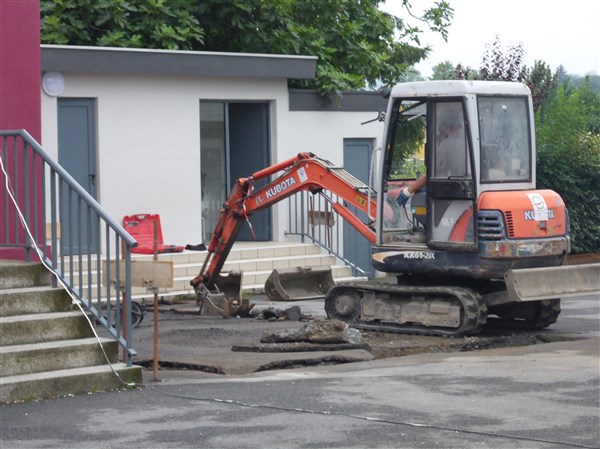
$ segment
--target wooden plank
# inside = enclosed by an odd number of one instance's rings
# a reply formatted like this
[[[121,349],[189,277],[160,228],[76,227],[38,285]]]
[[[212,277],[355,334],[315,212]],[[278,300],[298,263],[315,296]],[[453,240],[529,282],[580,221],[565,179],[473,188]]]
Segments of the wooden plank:
[[[52,237],[52,224],[50,223],[46,223],[45,229],[46,233],[46,239],[51,241]],[[56,222],[56,227],[57,239],[61,239],[61,231],[60,222]]]
[[[134,260],[131,263],[131,271],[132,275],[131,284],[133,287],[160,288],[173,288],[173,261],[156,261],[152,260],[148,261]],[[125,276],[125,261],[118,261],[121,278],[123,280]],[[117,261],[110,261],[110,274],[116,273]],[[107,273],[106,261],[103,261],[103,272]],[[103,276],[103,282],[106,281],[105,276]],[[115,280],[111,278],[111,283]]]

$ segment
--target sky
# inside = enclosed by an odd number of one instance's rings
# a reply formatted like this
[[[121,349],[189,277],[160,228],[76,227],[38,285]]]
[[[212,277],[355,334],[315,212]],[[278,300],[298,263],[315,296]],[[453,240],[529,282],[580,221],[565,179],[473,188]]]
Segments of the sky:
[[[421,44],[428,44],[432,49],[427,60],[415,66],[424,77],[431,77],[431,67],[448,59],[453,65],[460,63],[478,70],[487,44],[493,43],[497,34],[503,48],[522,43],[525,50],[525,65],[531,67],[536,60],[545,61],[554,72],[559,65],[563,65],[569,74],[582,76],[592,72],[600,76],[600,0],[571,0],[567,1],[529,0],[448,0],[455,13],[449,28],[447,44],[437,33],[424,33],[421,38]],[[401,6],[401,0],[387,0],[381,8],[404,19],[408,16]],[[433,5],[433,0],[411,1],[413,7],[412,12],[417,16],[419,4]],[[410,23],[424,29],[423,25],[413,19]]]

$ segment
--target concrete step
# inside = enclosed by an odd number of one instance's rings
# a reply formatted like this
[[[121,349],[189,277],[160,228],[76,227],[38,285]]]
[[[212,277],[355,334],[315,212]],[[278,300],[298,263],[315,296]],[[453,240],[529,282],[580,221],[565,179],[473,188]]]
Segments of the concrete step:
[[[79,311],[66,312],[44,313],[4,317],[0,317],[0,334],[2,338],[1,342],[2,346],[18,345],[52,341],[74,339],[91,337],[93,333],[89,325],[87,318]]]
[[[118,351],[117,342],[110,339],[100,338],[100,344],[95,337],[62,341],[55,341],[7,346],[0,347],[0,357],[2,361],[1,377],[20,375],[97,365],[107,363],[102,346],[111,363],[116,363]]]
[[[244,271],[244,273],[250,275],[255,271],[271,270],[275,268],[287,268],[299,266],[315,266],[332,265],[336,263],[336,258],[330,255],[317,253],[313,254],[288,256],[246,259],[228,259],[223,266],[223,271]],[[191,263],[178,263],[173,265],[173,273],[174,279],[185,278],[188,282],[198,274],[202,266],[202,262],[195,262]],[[90,272],[73,272],[73,278],[77,285],[82,284],[85,292],[89,287],[88,281],[91,281],[92,288],[97,287],[97,271],[93,270]]]
[[[67,311],[71,310],[72,300],[68,294],[64,289],[53,288],[49,286],[43,286],[41,287],[32,287],[4,289],[0,290],[0,317],[12,316],[28,314],[59,312]]]
[[[306,255],[311,254],[319,254],[321,251],[320,247],[311,243],[281,242],[236,242],[231,250],[227,260],[235,260]],[[158,260],[163,261],[173,260],[174,265],[194,263],[201,264],[203,263],[208,253],[207,251],[192,251],[186,250],[180,253],[167,253],[158,255]],[[81,262],[76,258],[72,260],[68,257],[64,257],[64,273],[69,274],[72,265],[74,274],[79,271],[80,265],[86,271],[89,265],[93,271],[97,269],[97,258],[95,255],[88,261],[85,256]],[[154,255],[132,254],[132,260],[152,260]]]
[[[123,382],[141,383],[142,379],[142,368],[138,366],[128,367],[120,362],[110,365],[100,365],[21,375],[9,376],[0,378],[0,403],[53,398],[68,395],[74,395],[128,388]],[[113,369],[118,373],[119,377],[114,373]]]
[[[93,337],[93,331],[86,316],[80,310],[72,311],[72,301],[66,290],[50,288],[50,277],[47,270],[39,263],[30,264],[15,262],[0,261],[0,402],[7,402],[85,393],[123,388],[123,384],[111,369],[111,363],[126,381],[141,381],[141,367],[128,367],[118,363],[118,345],[116,340],[101,338],[101,344]]]
[[[0,260],[0,289],[10,289],[22,287],[30,287],[50,285],[50,274],[41,263],[29,263],[20,261]]]
[[[292,268],[298,266],[332,266],[334,279],[337,275],[337,269],[345,272],[339,276],[349,276],[351,271],[349,267],[336,265],[336,260],[334,256],[324,255],[319,254],[308,258],[299,256],[272,259],[264,261],[257,259],[252,259],[242,262],[226,263],[223,271],[243,271],[243,289],[250,288],[254,289],[256,284],[264,283],[274,268]],[[180,273],[180,276],[174,275],[172,288],[159,288],[159,294],[166,294],[172,292],[193,291],[190,282],[199,272],[202,264],[187,264],[174,267],[174,272]],[[106,286],[102,286],[98,290],[98,285],[94,283],[87,285],[84,280],[82,291],[85,296],[92,299],[97,299],[99,290],[102,298],[106,297],[107,290]],[[141,287],[132,287],[132,297],[148,295],[148,291]],[[111,298],[115,295],[114,289],[111,289]]]

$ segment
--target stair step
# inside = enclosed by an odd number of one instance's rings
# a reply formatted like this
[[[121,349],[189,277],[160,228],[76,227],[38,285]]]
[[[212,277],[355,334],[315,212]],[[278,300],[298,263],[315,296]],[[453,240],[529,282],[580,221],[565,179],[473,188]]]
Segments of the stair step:
[[[61,312],[23,315],[6,317],[0,317],[0,334],[2,337],[2,346],[36,343],[41,342],[74,339],[91,337],[93,333],[89,325],[87,318],[79,311],[74,311],[70,312]]]
[[[56,312],[67,311],[71,309],[72,300],[64,289],[53,288],[49,286],[44,286],[40,287],[35,287],[4,289],[0,291],[0,316],[13,316],[17,315]]]
[[[282,257],[321,254],[321,248],[311,243],[279,242],[236,242],[227,258],[229,260],[237,260],[276,257]],[[174,264],[202,264],[209,252],[205,251],[186,251],[179,253],[167,253],[158,255],[158,261],[167,261],[172,260]],[[86,271],[89,264],[94,271],[97,269],[97,260],[93,256],[89,262],[84,258],[80,264],[78,260],[70,261],[67,255],[64,261],[64,270],[65,274],[69,274],[71,265],[74,272],[78,272],[80,265]],[[152,260],[154,255],[132,254],[132,260]]]
[[[94,336],[89,338],[44,342],[0,347],[0,355],[2,362],[2,368],[1,375],[4,377],[73,368],[98,365],[106,363],[106,358],[98,341]],[[100,342],[103,346],[109,359],[110,363],[116,363],[118,351],[117,342],[106,338],[99,338]]]
[[[18,401],[53,398],[68,395],[74,395],[128,388],[120,379],[126,382],[140,383],[142,379],[142,368],[138,366],[127,367],[124,363],[116,363],[111,365],[98,365],[89,367],[73,368],[47,372],[10,376],[0,378],[0,402],[4,403]],[[113,369],[119,374],[120,378],[114,373]]]
[[[9,289],[23,287],[33,287],[37,286],[50,285],[50,274],[41,263],[27,262],[7,260],[0,260],[0,289]]]
[[[223,271],[242,271],[247,272],[279,268],[287,268],[299,266],[313,266],[332,265],[336,263],[336,258],[329,254],[316,254],[284,256],[244,259],[232,259],[228,258],[223,267]],[[187,277],[189,281],[198,274],[202,266],[202,262],[183,263],[177,260],[173,267],[174,278],[178,278]],[[85,289],[88,287],[88,272],[81,274],[81,282]],[[92,287],[97,281],[97,270],[92,270],[89,274],[92,278]],[[73,278],[79,283],[80,281],[79,272],[73,272]]]
[[[334,256],[324,255],[319,255],[309,259],[298,257],[278,258],[274,264],[256,259],[250,259],[244,262],[227,264],[223,267],[223,271],[244,271],[243,284],[243,289],[247,285],[254,285],[265,281],[274,268],[280,269],[291,268],[299,266],[330,266],[336,270],[347,270],[346,275],[350,274],[350,268],[345,266],[334,265],[336,261]],[[174,269],[174,274],[178,270],[180,275],[175,274],[172,288],[159,288],[159,294],[164,294],[175,291],[193,291],[190,282],[198,273],[201,267],[199,264],[183,264]],[[97,284],[86,285],[84,280],[83,294],[89,296],[93,299],[97,298],[98,292],[98,288]],[[144,287],[132,287],[132,297],[147,296],[149,293]],[[107,287],[103,286],[99,289],[103,297],[106,296]],[[90,286],[92,290],[91,296],[88,292]],[[114,296],[114,290],[111,288],[111,295]],[[184,269],[188,274],[181,274]],[[264,265],[266,268],[258,269]]]

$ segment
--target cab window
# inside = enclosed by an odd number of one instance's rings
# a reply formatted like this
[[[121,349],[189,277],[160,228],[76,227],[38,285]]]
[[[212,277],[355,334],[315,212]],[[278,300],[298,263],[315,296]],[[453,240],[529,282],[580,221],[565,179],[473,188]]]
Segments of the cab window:
[[[511,182],[531,181],[531,167],[530,128],[527,97],[489,97],[479,96],[478,100],[479,130],[481,149],[481,183]]]

